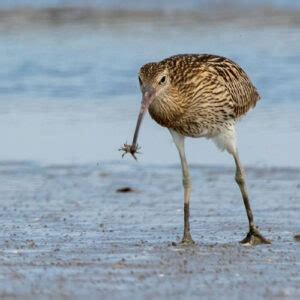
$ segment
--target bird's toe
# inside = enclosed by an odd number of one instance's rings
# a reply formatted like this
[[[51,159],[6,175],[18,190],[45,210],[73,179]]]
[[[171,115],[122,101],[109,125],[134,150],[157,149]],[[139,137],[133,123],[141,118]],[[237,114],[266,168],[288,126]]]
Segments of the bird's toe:
[[[247,235],[240,243],[246,246],[255,246],[261,244],[271,244],[271,241],[267,239],[255,228],[250,230]]]
[[[185,234],[183,237],[182,242],[181,240],[181,245],[187,246],[192,245],[196,244],[195,243],[192,238],[190,234]]]

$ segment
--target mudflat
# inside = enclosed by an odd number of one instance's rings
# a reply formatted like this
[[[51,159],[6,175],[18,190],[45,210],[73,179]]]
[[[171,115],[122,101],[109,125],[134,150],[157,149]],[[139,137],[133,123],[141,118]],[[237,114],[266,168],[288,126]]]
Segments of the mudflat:
[[[193,238],[196,242],[195,246],[186,247],[180,246],[183,218],[183,209],[180,165],[163,166],[138,163],[112,163],[77,165],[51,165],[45,166],[29,162],[2,162],[0,166],[0,216],[1,220],[0,259],[0,299],[41,299],[73,299],[85,297],[103,299],[188,299],[215,299],[219,298],[226,299],[295,299],[300,297],[300,243],[292,237],[300,232],[300,168],[246,168],[251,201],[256,222],[265,236],[272,240],[272,244],[246,248],[237,242],[245,236],[247,229],[247,220],[239,190],[234,181],[234,168],[197,165],[191,165],[193,188],[191,202],[191,227]]]

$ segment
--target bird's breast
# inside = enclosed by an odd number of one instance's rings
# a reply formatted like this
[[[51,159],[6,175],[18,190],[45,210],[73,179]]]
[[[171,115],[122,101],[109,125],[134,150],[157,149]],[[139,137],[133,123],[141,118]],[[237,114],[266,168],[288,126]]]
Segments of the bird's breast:
[[[228,127],[230,127],[234,119],[228,119],[224,116],[220,117],[220,113],[218,110],[209,108],[204,106],[202,107],[200,103],[196,106],[192,106],[190,102],[188,107],[177,105],[173,103],[161,101],[153,102],[149,108],[149,112],[151,116],[156,122],[162,126],[173,130],[182,135],[190,137],[205,137],[210,138],[215,136]]]
[[[178,123],[184,114],[184,110],[179,102],[175,98],[171,99],[167,97],[163,98],[161,98],[155,99],[149,108],[149,112],[152,118],[159,124],[164,127],[171,128],[177,123]]]

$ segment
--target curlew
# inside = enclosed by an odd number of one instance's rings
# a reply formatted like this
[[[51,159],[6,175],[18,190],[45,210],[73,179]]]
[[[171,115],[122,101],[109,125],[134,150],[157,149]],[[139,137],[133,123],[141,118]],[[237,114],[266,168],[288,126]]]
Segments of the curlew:
[[[259,231],[255,224],[247,190],[244,170],[241,163],[236,145],[235,130],[235,123],[251,109],[255,106],[260,97],[247,75],[238,64],[227,58],[215,55],[201,54],[183,54],[169,57],[159,62],[148,63],[142,66],[139,73],[139,81],[142,94],[142,100],[133,140],[131,145],[125,144],[120,150],[124,151],[123,155],[129,152],[136,160],[136,154],[138,150],[137,140],[140,126],[144,116],[147,111],[158,124],[169,129],[180,156],[182,171],[182,177],[184,193],[184,229],[182,243],[187,244],[193,243],[189,225],[190,207],[191,182],[188,165],[185,153],[184,142],[186,136],[195,138],[202,137],[212,139],[221,150],[225,150],[233,156],[236,168],[235,179],[239,187],[245,207],[249,225],[249,231],[241,243],[253,245],[271,243]]]

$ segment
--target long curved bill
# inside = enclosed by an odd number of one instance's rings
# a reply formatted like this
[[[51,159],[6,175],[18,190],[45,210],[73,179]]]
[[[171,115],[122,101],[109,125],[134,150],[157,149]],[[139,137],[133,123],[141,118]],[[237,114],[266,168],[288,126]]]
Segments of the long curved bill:
[[[155,89],[151,87],[148,87],[144,88],[143,93],[140,111],[138,117],[134,134],[131,146],[125,143],[121,149],[118,149],[125,152],[122,155],[123,158],[125,154],[129,153],[135,158],[133,159],[137,159],[135,154],[138,153],[139,147],[137,143],[139,131],[143,120],[144,116],[155,97]]]

